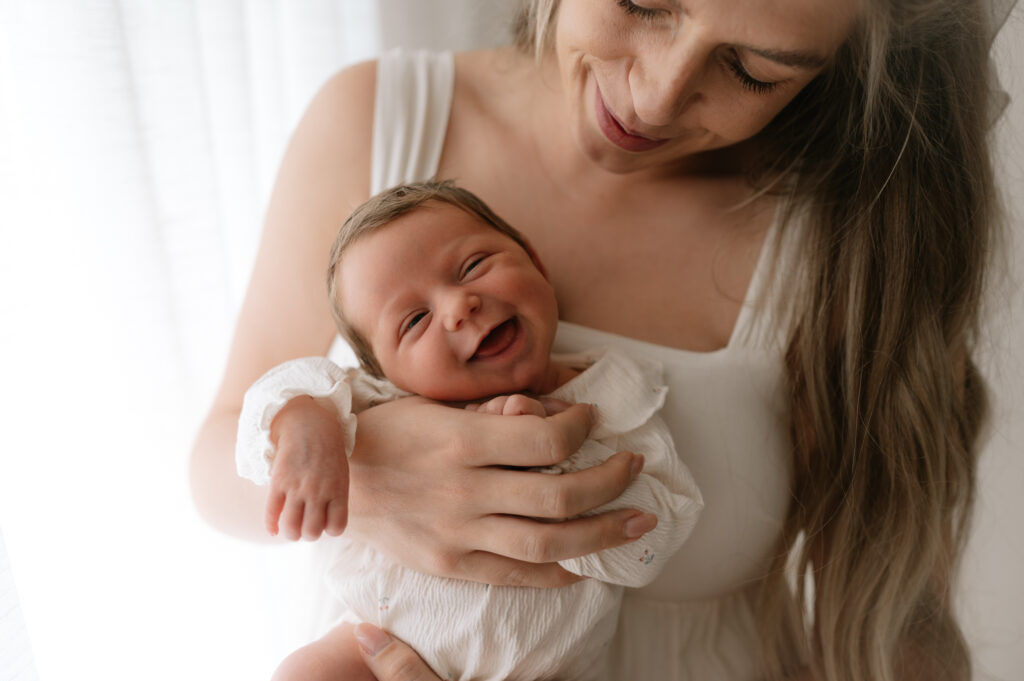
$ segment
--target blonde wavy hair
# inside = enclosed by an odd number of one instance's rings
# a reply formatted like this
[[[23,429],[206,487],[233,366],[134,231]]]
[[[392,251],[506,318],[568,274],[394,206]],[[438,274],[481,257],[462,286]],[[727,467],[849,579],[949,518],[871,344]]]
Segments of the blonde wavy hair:
[[[759,136],[762,159],[748,171],[754,189],[779,193],[788,209],[784,229],[801,223],[798,269],[787,282],[790,326],[786,355],[795,481],[792,503],[772,571],[763,584],[758,615],[767,677],[782,680],[807,666],[816,679],[843,681],[892,681],[896,679],[968,679],[972,675],[969,652],[953,613],[953,584],[968,532],[974,499],[978,438],[987,410],[986,391],[973,360],[987,270],[1000,225],[988,144],[991,107],[986,14],[978,0],[864,0],[861,17],[829,68],[803,90]],[[558,0],[535,0],[526,4],[517,27],[517,44],[525,51],[543,55],[556,19]]]

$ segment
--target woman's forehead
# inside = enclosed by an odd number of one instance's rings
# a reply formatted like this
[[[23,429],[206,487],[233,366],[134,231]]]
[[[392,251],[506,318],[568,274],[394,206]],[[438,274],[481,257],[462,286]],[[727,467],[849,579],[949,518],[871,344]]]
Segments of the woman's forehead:
[[[692,19],[719,31],[724,41],[740,44],[767,51],[820,54],[829,57],[845,39],[861,9],[862,0],[677,0],[684,19]]]

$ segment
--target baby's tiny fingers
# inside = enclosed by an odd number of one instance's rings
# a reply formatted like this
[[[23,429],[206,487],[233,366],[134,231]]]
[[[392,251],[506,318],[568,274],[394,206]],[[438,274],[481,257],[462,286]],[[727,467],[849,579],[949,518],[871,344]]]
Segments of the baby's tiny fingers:
[[[302,525],[302,537],[310,541],[318,539],[322,533],[327,521],[327,512],[326,507],[318,504],[310,504],[308,503],[304,505],[304,511]]]
[[[338,536],[343,533],[347,525],[347,500],[334,499],[329,503],[327,511],[327,524],[324,530],[329,536]]]
[[[286,498],[284,494],[278,491],[272,491],[268,494],[265,511],[265,526],[270,535],[275,536],[279,533],[279,518],[285,503]]]
[[[281,516],[280,523],[280,533],[287,539],[291,541],[296,541],[300,539],[304,512],[304,503],[293,498],[289,497],[285,504],[284,510]]]

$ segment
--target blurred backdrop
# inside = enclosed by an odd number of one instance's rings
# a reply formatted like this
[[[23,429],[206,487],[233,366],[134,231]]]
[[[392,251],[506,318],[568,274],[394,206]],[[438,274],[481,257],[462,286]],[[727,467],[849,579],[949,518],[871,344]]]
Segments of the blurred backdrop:
[[[462,49],[504,42],[515,1],[503,0],[0,0],[0,532],[0,681],[87,679],[265,679],[281,657],[307,637],[301,621],[306,546],[260,547],[223,537],[201,524],[189,501],[186,468],[191,439],[216,387],[258,239],[262,212],[288,135],[318,86],[337,69],[396,45]],[[1019,497],[1024,485],[1024,307],[1020,290],[1024,244],[1024,16],[1019,8],[995,44],[1003,82],[1014,99],[994,133],[1014,229],[1007,247],[1008,283],[998,291],[983,360],[996,393],[996,421],[982,464],[978,525],[968,558],[962,604],[982,679],[1024,679],[1024,504]]]

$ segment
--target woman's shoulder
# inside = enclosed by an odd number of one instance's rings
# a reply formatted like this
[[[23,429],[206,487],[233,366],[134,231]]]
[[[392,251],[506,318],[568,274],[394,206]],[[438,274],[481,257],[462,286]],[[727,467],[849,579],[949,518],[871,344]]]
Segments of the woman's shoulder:
[[[374,59],[357,63],[343,68],[335,73],[323,84],[311,103],[307,114],[320,111],[331,114],[343,114],[346,118],[360,116],[372,123],[373,106],[376,88],[378,60]]]

